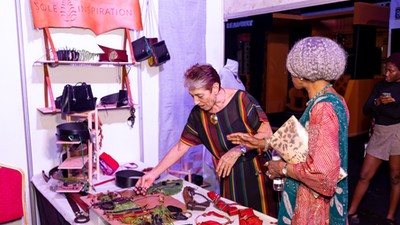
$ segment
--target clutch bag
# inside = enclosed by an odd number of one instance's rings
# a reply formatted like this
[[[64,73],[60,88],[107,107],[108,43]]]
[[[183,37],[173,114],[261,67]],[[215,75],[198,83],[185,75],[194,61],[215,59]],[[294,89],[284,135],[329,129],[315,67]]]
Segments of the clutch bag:
[[[291,116],[272,136],[270,140],[270,145],[273,149],[279,153],[282,158],[289,164],[293,164],[305,161],[308,153],[308,133],[306,129],[300,123],[295,116]],[[338,182],[345,178],[347,176],[347,172],[344,169],[340,168],[340,172]]]
[[[304,162],[308,153],[308,133],[295,116],[291,116],[272,136],[270,142],[271,147],[276,150],[285,161],[290,164],[294,164],[300,162]]]

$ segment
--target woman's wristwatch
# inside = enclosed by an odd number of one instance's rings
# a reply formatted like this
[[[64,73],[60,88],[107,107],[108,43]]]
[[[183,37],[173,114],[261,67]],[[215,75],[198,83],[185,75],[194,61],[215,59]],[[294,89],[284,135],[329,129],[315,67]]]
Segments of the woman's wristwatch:
[[[247,151],[247,149],[244,145],[240,144],[240,149],[242,153],[242,155],[245,155]]]

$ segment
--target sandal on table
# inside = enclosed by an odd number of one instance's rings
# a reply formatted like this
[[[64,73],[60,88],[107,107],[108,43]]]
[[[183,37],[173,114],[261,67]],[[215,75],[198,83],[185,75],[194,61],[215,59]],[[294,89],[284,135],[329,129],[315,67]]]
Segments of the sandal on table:
[[[357,211],[356,213],[348,214],[347,218],[348,218],[349,225],[356,225],[360,224],[360,220],[358,216]]]

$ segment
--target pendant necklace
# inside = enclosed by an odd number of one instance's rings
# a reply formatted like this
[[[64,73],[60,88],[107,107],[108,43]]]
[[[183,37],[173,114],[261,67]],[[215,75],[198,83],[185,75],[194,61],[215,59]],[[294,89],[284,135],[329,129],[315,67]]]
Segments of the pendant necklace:
[[[333,86],[331,85],[333,84],[329,84],[325,86],[315,95],[315,96],[308,101],[307,100],[306,106],[308,106],[313,102],[319,97],[323,94],[324,91]]]
[[[217,113],[211,113],[210,118],[210,122],[214,125],[216,125],[218,122],[218,118],[216,114]]]
[[[209,118],[211,123],[214,125],[216,125],[218,122],[218,118],[216,114],[217,113],[211,113],[210,118]],[[223,100],[221,104],[224,104],[225,100],[225,96],[226,94],[224,89],[222,87],[222,91],[224,92]],[[215,106],[215,103],[214,104]]]

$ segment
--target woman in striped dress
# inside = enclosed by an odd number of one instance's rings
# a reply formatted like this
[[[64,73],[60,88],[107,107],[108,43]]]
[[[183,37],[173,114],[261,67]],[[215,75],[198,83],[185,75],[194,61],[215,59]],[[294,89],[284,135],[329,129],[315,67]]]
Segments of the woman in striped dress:
[[[157,166],[138,181],[136,185],[144,190],[150,187],[157,177],[177,161],[193,146],[203,144],[212,153],[221,189],[221,196],[276,218],[277,208],[276,199],[271,182],[262,171],[266,157],[261,149],[253,149],[231,143],[226,137],[229,133],[244,132],[262,138],[272,136],[272,131],[266,115],[256,100],[247,92],[234,89],[222,88],[219,75],[211,65],[202,65],[196,64],[187,70],[184,76],[185,84],[194,100],[195,105],[188,118],[180,139],[170,150]]]

